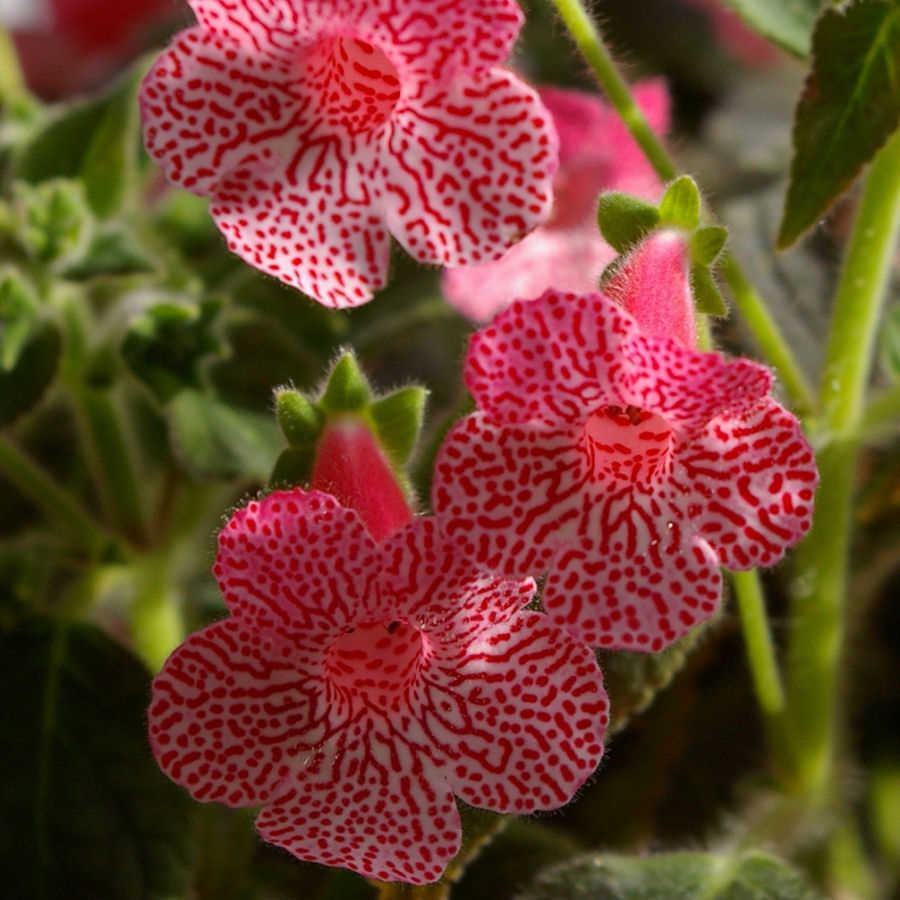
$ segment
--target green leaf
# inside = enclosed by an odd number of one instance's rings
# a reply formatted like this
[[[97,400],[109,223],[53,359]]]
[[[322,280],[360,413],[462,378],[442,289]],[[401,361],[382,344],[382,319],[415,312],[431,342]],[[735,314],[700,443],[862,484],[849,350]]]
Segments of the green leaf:
[[[638,857],[617,856],[612,854],[595,854],[554,867],[538,877],[531,887],[517,895],[517,900],[699,900],[821,900],[821,896],[811,888],[802,875],[780,859],[758,851],[749,851],[737,856],[701,853],[669,853]]]
[[[624,253],[645,236],[657,225],[660,219],[660,212],[655,206],[629,194],[618,192],[607,192],[600,195],[598,203],[598,224],[605,240],[619,253]]]
[[[64,897],[95,897],[107,900],[155,900],[182,895],[188,886],[191,801],[187,794],[161,774],[152,758],[146,737],[145,709],[149,699],[149,675],[133,656],[94,627],[32,619],[0,637],[0,728],[4,737],[0,749],[4,772],[13,773],[0,793],[0,869],[4,874],[4,891],[7,896],[46,900]]]
[[[86,205],[81,185],[77,182],[66,179],[53,179],[35,186],[22,181],[13,184],[13,236],[30,256],[39,262],[62,266],[78,256],[88,246],[93,228],[92,218]]]
[[[219,479],[252,478],[263,482],[267,480],[275,459],[283,448],[283,439],[273,418],[232,407],[208,395],[196,390],[183,390],[173,398],[168,408],[171,440],[177,456],[189,473],[201,479]]]
[[[207,299],[200,303],[166,302],[152,305],[130,323],[122,345],[122,355],[130,370],[151,389],[161,402],[167,402],[182,389],[200,386],[200,366],[205,357],[220,352],[222,346],[213,331],[213,323],[221,307],[221,302],[215,299]]]
[[[661,224],[670,225],[692,231],[698,226],[700,217],[700,195],[696,184],[690,176],[683,175],[671,182],[665,192],[659,206],[659,216]]]
[[[45,322],[35,333],[20,351],[15,366],[9,371],[0,370],[0,426],[8,425],[37,405],[55,378],[59,364],[62,344],[58,328],[50,322]]]
[[[900,120],[900,5],[894,0],[859,0],[844,9],[828,8],[817,24],[813,40],[813,67],[796,110],[793,137],[794,152],[784,213],[778,236],[778,248],[783,249],[791,245],[826,213],[834,201],[847,189],[863,167],[898,127]]]
[[[276,413],[279,424],[285,437],[292,446],[306,447],[315,444],[321,433],[324,417],[317,407],[298,391],[291,389],[276,390]]]
[[[368,410],[381,444],[396,467],[404,467],[414,451],[421,430],[428,391],[424,387],[412,386],[387,395],[373,402]]]
[[[140,65],[124,78],[118,87],[109,97],[105,111],[87,147],[80,171],[89,205],[99,218],[108,218],[121,209],[128,195],[134,188],[136,180],[140,129],[137,94],[144,67]]]
[[[145,273],[153,270],[153,262],[140,247],[131,233],[120,228],[109,228],[94,235],[88,247],[80,257],[65,268],[61,274],[67,279],[80,281],[103,276],[120,276]]]
[[[720,226],[707,226],[696,229],[691,236],[690,241],[691,258],[696,263],[706,266],[712,265],[720,254],[727,240],[728,232],[727,228]]]
[[[347,352],[342,355],[334,366],[329,376],[323,393],[318,405],[326,412],[348,412],[361,410],[371,402],[372,394],[368,382],[352,352]]]
[[[33,290],[21,275],[13,269],[9,268],[0,273],[0,371],[8,373],[14,368],[26,344],[35,331],[38,323],[38,302]]]
[[[809,53],[810,41],[816,18],[826,0],[725,0],[750,26],[788,51],[798,56],[805,56]]]
[[[880,360],[882,370],[892,383],[900,383],[900,305],[895,305],[886,312],[881,329],[881,345]]]
[[[720,317],[727,315],[727,306],[721,293],[708,267],[696,264],[691,266],[691,287],[697,312]]]

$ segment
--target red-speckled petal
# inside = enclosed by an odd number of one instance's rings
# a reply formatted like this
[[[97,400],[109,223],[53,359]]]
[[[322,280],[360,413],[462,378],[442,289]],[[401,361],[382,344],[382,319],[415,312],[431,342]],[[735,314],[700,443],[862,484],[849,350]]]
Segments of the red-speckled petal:
[[[161,55],[143,81],[140,96],[145,144],[149,153],[162,166],[169,180],[197,194],[206,194],[224,176],[242,165],[271,166],[278,157],[280,142],[287,140],[302,114],[303,97],[292,60],[273,54],[247,54],[233,38],[195,27],[177,35],[170,48]]]
[[[538,228],[514,246],[499,260],[444,270],[441,288],[448,302],[470,319],[477,322],[486,322],[517,298],[526,299],[537,297],[552,287],[558,291],[574,293],[596,291],[605,268],[617,254],[603,239],[594,222],[588,227],[562,229]]]
[[[272,630],[261,631],[234,617],[194,633],[170,656],[153,682],[152,701],[148,711],[150,744],[162,771],[189,790],[198,801],[216,800],[232,807],[263,804],[300,758],[326,734],[326,716],[330,715],[318,662],[321,652],[297,643],[296,637]]]
[[[406,745],[374,726],[369,728],[363,741],[352,746],[317,754],[273,802],[260,813],[255,824],[263,839],[287,850],[300,859],[349,869],[369,878],[420,884],[436,881],[460,846],[461,830],[458,812],[449,788],[414,756]]]
[[[415,259],[453,266],[494,259],[548,217],[552,201],[551,183],[557,164],[557,140],[550,116],[533,90],[510,73],[497,69],[479,76],[460,75],[447,86],[426,85],[416,96],[401,100],[394,109],[384,162],[388,228]]]
[[[323,138],[312,141],[298,151],[289,169],[266,173],[247,169],[234,172],[217,185],[211,208],[214,220],[227,239],[229,249],[257,268],[309,294],[324,305],[334,308],[348,308],[367,302],[386,281],[390,243],[381,217],[373,211],[379,183],[378,167],[371,152],[353,157],[347,145],[336,138]]]
[[[538,425],[505,426],[495,424],[480,412],[464,418],[448,435],[436,460],[432,503],[446,534],[472,558],[487,568],[511,576],[543,573],[556,549],[580,535],[588,522],[593,499],[590,489],[591,478],[585,454],[579,449],[578,436],[572,429],[549,429]]]
[[[276,492],[237,511],[219,535],[219,550],[213,570],[228,607],[237,616],[259,628],[275,627],[314,639],[332,636],[364,617],[372,593],[370,587],[380,562],[375,544],[355,512],[341,507],[330,495],[298,489]]]
[[[715,550],[723,565],[740,570],[775,564],[810,528],[814,494],[818,479],[814,456],[796,418],[769,397],[751,411],[739,417],[718,417],[677,454],[677,468],[672,477],[683,485],[692,524]]]
[[[447,757],[446,775],[454,792],[471,805],[509,813],[525,814],[562,807],[595,769],[603,752],[603,734],[608,721],[608,704],[599,668],[591,650],[574,640],[541,613],[525,612],[479,635],[471,644],[454,652],[439,653],[419,683],[417,697],[422,709],[423,729]]]
[[[721,579],[717,558],[706,542],[687,535],[678,519],[668,518],[655,497],[626,489],[616,494],[611,491],[597,510],[601,523],[595,537],[586,537],[560,553],[551,566],[543,597],[543,605],[554,622],[569,629],[576,637],[591,646],[618,649],[658,651],[714,612],[721,594]]]
[[[508,423],[540,422],[552,426],[568,423],[582,425],[593,410],[604,405],[623,403],[623,398],[618,388],[622,367],[620,347],[622,340],[637,332],[633,319],[605,297],[597,294],[573,295],[550,290],[536,300],[516,303],[495,318],[492,324],[472,336],[466,363],[465,380],[478,406],[496,421]]]
[[[506,621],[530,601],[535,593],[535,583],[529,578],[521,580],[504,580],[480,572],[471,558],[440,532],[436,517],[419,517],[383,545],[383,569],[378,582],[383,603],[397,616],[425,632],[429,640],[455,646],[473,640],[475,635]]]
[[[696,351],[683,346],[672,339],[637,336],[622,344],[622,355],[629,372],[620,379],[622,398],[626,403],[662,416],[673,427],[688,430],[702,428],[718,415],[737,415],[756,406],[771,390],[772,376],[768,369],[747,359],[726,360],[717,353]]]

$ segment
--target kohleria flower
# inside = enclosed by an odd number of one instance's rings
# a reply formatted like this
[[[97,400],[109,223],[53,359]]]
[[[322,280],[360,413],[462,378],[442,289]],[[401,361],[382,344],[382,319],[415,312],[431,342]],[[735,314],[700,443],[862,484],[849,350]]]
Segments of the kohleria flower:
[[[551,617],[591,645],[657,651],[713,612],[721,594],[720,564],[739,570],[774,564],[809,528],[817,475],[813,455],[796,419],[769,396],[772,375],[757,363],[694,350],[670,338],[642,334],[633,317],[602,294],[566,295],[550,290],[536,301],[515,303],[473,337],[466,362],[466,382],[480,409],[453,428],[437,458],[432,503],[449,537],[485,567],[508,576],[548,572],[542,603]]]
[[[551,286],[563,291],[583,292],[596,290],[605,267],[616,257],[616,251],[606,243],[598,230],[596,219],[597,196],[604,190],[623,191],[655,202],[663,190],[661,183],[615,111],[595,95],[573,90],[542,88],[539,96],[551,113],[559,136],[560,165],[553,183],[554,198],[551,219],[514,246],[499,260],[449,269],[443,275],[442,289],[448,302],[473,321],[486,321],[516,298],[537,296]],[[654,130],[663,135],[669,128],[669,99],[663,80],[652,80],[635,86],[635,98]]]
[[[533,91],[512,74],[497,67],[506,58],[523,20],[515,0],[403,0],[188,0],[201,24],[180,34],[146,77],[141,94],[146,145],[174,183],[211,199],[211,212],[232,250],[253,265],[335,308],[364,304],[386,279],[390,233],[418,260],[456,266],[496,257],[550,214],[550,183],[557,164],[557,140],[551,119]]]
[[[541,613],[523,610],[535,590],[531,579],[512,581],[481,573],[439,534],[434,518],[417,518],[377,545],[356,515],[324,493],[297,490],[275,493],[236,512],[221,534],[214,572],[232,615],[192,635],[173,653],[155,679],[149,716],[151,745],[161,768],[200,800],[215,800],[231,806],[264,806],[255,823],[262,837],[303,859],[349,868],[367,877],[423,883],[437,879],[460,845],[460,824],[453,793],[472,805],[516,814],[562,806],[593,771],[600,757],[608,704],[594,655]]]

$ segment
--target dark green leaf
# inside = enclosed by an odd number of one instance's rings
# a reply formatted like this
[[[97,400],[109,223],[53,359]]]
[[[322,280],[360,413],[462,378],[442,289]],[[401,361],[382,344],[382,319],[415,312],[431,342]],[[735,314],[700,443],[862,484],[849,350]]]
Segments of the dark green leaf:
[[[41,326],[21,350],[15,366],[9,372],[0,370],[0,426],[7,425],[36,406],[55,377],[60,359],[61,341],[58,329],[49,322]]]
[[[0,273],[0,371],[8,373],[14,368],[25,345],[36,329],[38,322],[38,302],[31,287],[20,274],[13,269],[8,269]]]
[[[669,184],[663,196],[659,206],[659,217],[661,223],[692,231],[698,226],[700,217],[700,195],[696,184],[690,176],[684,175],[679,177]]]
[[[618,192],[607,192],[600,195],[598,203],[598,225],[605,240],[619,253],[624,253],[639,241],[657,225],[660,219],[660,212],[655,206],[629,194]]]
[[[188,471],[198,478],[213,479],[251,478],[266,482],[273,467],[273,463],[283,447],[283,439],[274,417],[252,413],[232,407],[208,395],[196,390],[182,390],[171,402],[168,409],[171,439],[177,456]]]
[[[381,444],[395,466],[402,467],[408,462],[414,450],[421,430],[428,391],[424,387],[412,386],[387,395],[373,402],[368,410]]]
[[[706,266],[713,264],[725,245],[728,234],[727,228],[720,226],[707,226],[698,229],[691,235],[690,242],[691,257],[694,262]]]
[[[727,306],[721,293],[708,267],[696,264],[691,267],[691,287],[695,303],[695,308],[698,312],[714,316],[727,316]]]
[[[880,355],[881,367],[885,375],[894,383],[900,382],[900,305],[895,305],[886,312],[881,330],[881,351]]]
[[[794,155],[784,213],[778,236],[778,248],[788,247],[827,212],[834,201],[843,193],[900,123],[900,5],[894,0],[859,0],[844,9],[829,8],[818,22],[813,39],[813,68],[797,107],[793,133]]]
[[[724,0],[727,4],[737,11],[748,24],[763,35],[797,56],[805,56],[809,53],[810,41],[815,20],[825,0]]]
[[[159,303],[150,307],[131,322],[122,345],[123,358],[133,373],[150,388],[161,402],[166,402],[182,389],[200,386],[199,367],[204,358],[220,351],[220,343],[213,331],[213,322],[221,306],[219,301],[210,299],[200,303],[174,302]]]
[[[153,270],[153,262],[142,250],[130,233],[119,228],[112,228],[96,234],[83,254],[61,272],[64,277],[73,280],[84,280],[95,277],[106,276],[119,276],[144,273]]]
[[[696,900],[701,897],[705,900],[819,900],[820,896],[808,885],[803,877],[786,863],[773,856],[757,851],[750,851],[735,857],[702,853],[670,853],[639,857],[628,857],[605,854],[594,855],[554,867],[538,877],[532,886],[518,895],[518,900]]]
[[[328,378],[327,383],[319,403],[322,409],[327,412],[348,412],[362,410],[372,399],[371,389],[352,352],[345,352],[334,366]]]
[[[6,896],[45,900],[67,897],[112,900],[153,900],[182,895],[187,883],[191,802],[187,794],[161,775],[150,753],[145,730],[145,710],[149,697],[149,675],[135,658],[93,626],[57,624],[33,618],[0,638],[0,728],[4,737],[1,748],[4,772],[13,773],[0,793],[0,863]]]

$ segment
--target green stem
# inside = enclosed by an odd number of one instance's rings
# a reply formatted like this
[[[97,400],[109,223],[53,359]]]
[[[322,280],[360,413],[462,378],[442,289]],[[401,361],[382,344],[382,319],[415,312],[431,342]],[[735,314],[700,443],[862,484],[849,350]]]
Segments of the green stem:
[[[900,131],[880,150],[869,170],[837,288],[822,385],[824,446],[818,455],[820,483],[816,500],[817,511],[810,534],[796,551],[792,604],[794,627],[788,652],[787,712],[797,764],[795,775],[798,787],[810,796],[823,797],[832,779],[837,727],[837,687],[845,627],[845,601],[852,511],[859,431],[863,418],[865,389],[872,361],[874,338],[883,304],[894,245],[900,228]]]
[[[98,555],[114,541],[74,497],[52,479],[5,436],[0,434],[0,470],[8,481],[21,493],[39,507],[51,525],[75,544],[93,555]]]
[[[592,68],[604,92],[661,180],[670,182],[678,173],[677,166],[650,126],[607,50],[600,33],[579,0],[552,0],[578,47]],[[721,265],[722,271],[732,291],[735,301],[763,352],[778,372],[797,410],[805,413],[814,407],[811,390],[790,348],[761,299],[734,258],[726,252]]]
[[[178,606],[176,593],[171,580],[171,561],[168,554],[160,555],[147,556],[137,567],[136,588],[131,617],[132,633],[135,650],[154,674],[158,671],[168,656],[184,638],[184,628]]]

